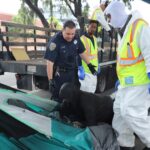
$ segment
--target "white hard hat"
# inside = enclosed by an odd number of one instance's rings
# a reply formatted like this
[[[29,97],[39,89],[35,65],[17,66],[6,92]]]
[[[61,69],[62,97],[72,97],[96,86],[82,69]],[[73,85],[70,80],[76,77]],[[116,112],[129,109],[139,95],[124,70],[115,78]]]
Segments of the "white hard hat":
[[[107,16],[109,14],[111,15],[110,24],[115,28],[119,28],[123,27],[123,26],[125,23],[128,17],[128,15],[125,9],[125,4],[121,1],[112,1],[107,7],[104,12]]]

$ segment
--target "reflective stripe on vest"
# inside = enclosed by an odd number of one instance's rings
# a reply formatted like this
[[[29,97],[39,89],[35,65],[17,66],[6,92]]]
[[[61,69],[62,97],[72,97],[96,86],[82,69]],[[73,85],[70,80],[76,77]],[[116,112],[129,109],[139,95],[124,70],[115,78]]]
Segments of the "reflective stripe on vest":
[[[141,50],[139,46],[138,39],[137,39],[140,35],[143,28],[144,27],[148,25],[143,20],[139,19],[138,19],[128,27],[128,30],[124,36],[122,40],[122,44],[120,46],[119,44],[118,50],[117,52],[120,59],[118,59],[117,66],[117,73],[120,83],[121,86],[124,87],[133,86],[137,86],[146,84],[150,83],[150,81],[147,75],[146,71],[146,67],[145,62],[141,53]]]
[[[119,65],[124,66],[128,66],[133,65],[142,61],[144,61],[143,57],[140,51],[139,55],[136,57],[134,55],[134,49],[130,43],[132,43],[133,39],[135,35],[135,31],[140,20],[141,21],[142,21],[147,24],[144,20],[140,19],[138,19],[132,24],[130,37],[130,41],[131,42],[127,43],[127,58],[122,58],[118,56],[117,59],[117,60],[119,64]]]
[[[83,35],[81,38],[83,39],[84,43],[84,45],[86,49],[85,53],[87,54],[90,60],[97,58],[97,54],[91,54],[91,48],[88,41],[86,36]],[[95,38],[94,41],[95,43]]]

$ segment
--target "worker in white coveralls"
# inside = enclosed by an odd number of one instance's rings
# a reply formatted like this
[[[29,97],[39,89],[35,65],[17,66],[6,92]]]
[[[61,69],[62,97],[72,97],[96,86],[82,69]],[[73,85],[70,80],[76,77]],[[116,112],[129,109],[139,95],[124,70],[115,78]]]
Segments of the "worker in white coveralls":
[[[121,147],[121,150],[133,150],[135,145],[135,137],[134,132],[146,146],[145,150],[150,150],[150,115],[149,111],[150,105],[150,40],[150,29],[147,22],[143,19],[138,11],[136,11],[128,15],[125,10],[125,4],[120,1],[113,1],[106,8],[105,12],[109,19],[111,26],[117,29],[122,37],[118,47],[117,56],[117,73],[120,84],[117,91],[116,98],[114,104],[114,110],[113,127],[118,133],[118,141]]]

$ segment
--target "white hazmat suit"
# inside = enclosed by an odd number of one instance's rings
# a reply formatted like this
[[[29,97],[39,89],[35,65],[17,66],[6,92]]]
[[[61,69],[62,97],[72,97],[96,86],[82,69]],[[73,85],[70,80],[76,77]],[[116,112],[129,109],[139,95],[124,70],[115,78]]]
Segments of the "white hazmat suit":
[[[132,86],[124,87],[120,85],[119,85],[114,104],[114,110],[113,127],[118,133],[119,134],[118,139],[120,146],[125,147],[134,147],[135,145],[135,137],[133,133],[137,133],[136,134],[146,146],[150,148],[150,116],[149,112],[150,104],[150,95],[148,89],[149,84],[144,84],[146,85]],[[118,2],[114,1],[114,2],[110,3],[106,9],[105,12],[108,16],[109,13],[111,16],[110,20],[110,24],[115,28],[122,28],[125,24],[127,20],[128,16],[126,12],[125,11],[125,6],[122,2]],[[150,71],[150,40],[149,42],[150,36],[150,30],[149,26],[143,26],[138,37],[135,37],[144,59],[146,68],[146,72],[149,73]],[[130,20],[126,26],[123,36],[119,44],[123,45],[122,44],[124,41],[130,25],[136,20],[142,18],[138,11],[132,13],[132,16]]]

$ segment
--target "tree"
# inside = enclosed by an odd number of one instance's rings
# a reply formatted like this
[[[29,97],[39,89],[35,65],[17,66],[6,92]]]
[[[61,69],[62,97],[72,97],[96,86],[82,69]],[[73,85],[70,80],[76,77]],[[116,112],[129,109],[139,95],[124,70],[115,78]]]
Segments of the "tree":
[[[60,16],[61,20],[64,16],[64,15],[68,18],[70,13],[71,13],[69,8],[65,6],[64,1],[63,0],[59,0],[61,1],[60,6],[61,4],[60,10],[61,11],[59,11],[61,15]],[[69,12],[69,13],[68,14],[68,12]]]
[[[59,12],[61,17],[65,14],[66,15],[69,13],[67,12],[68,10],[64,4],[64,1],[62,0],[42,0],[42,1],[44,12],[49,13],[48,17],[54,17],[54,14],[53,14],[55,11],[56,10]]]
[[[73,16],[78,19],[79,24],[82,29],[83,27],[83,25],[81,21],[82,17],[81,19],[82,15],[82,6],[81,1],[83,0],[64,0],[66,4],[69,8]],[[72,6],[73,4],[73,8]]]
[[[80,27],[82,28],[83,25],[82,24],[80,20],[82,19],[82,4],[88,1],[86,0],[62,0],[60,1],[64,1],[66,5],[67,5],[71,12],[74,17],[78,19]],[[49,27],[48,21],[46,19],[40,9],[37,4],[38,4],[38,0],[24,0],[24,2],[28,5],[31,10],[33,10],[40,19],[44,27]],[[130,0],[123,0],[126,2],[124,3],[130,4]],[[49,3],[53,0],[47,0],[48,4],[49,5],[51,4]]]
[[[50,17],[54,16],[53,15],[53,10],[55,6],[53,2],[53,0],[44,0],[42,1],[44,8],[44,10],[48,10],[46,11],[50,12]]]
[[[43,25],[43,26],[48,28],[49,26],[49,24],[47,20],[46,19],[38,6],[38,0],[32,0],[34,1],[30,0],[24,0],[24,2],[28,5],[31,10],[33,10],[40,19]]]
[[[88,18],[89,13],[87,12],[89,12],[89,8],[90,8],[88,3],[87,2],[83,10],[82,15],[87,18]]]
[[[25,5],[24,1],[22,1],[21,6],[21,7],[18,12],[18,15],[17,15],[13,17],[13,21],[18,23],[22,23],[26,25],[33,25],[34,21],[34,12],[26,6]]]

